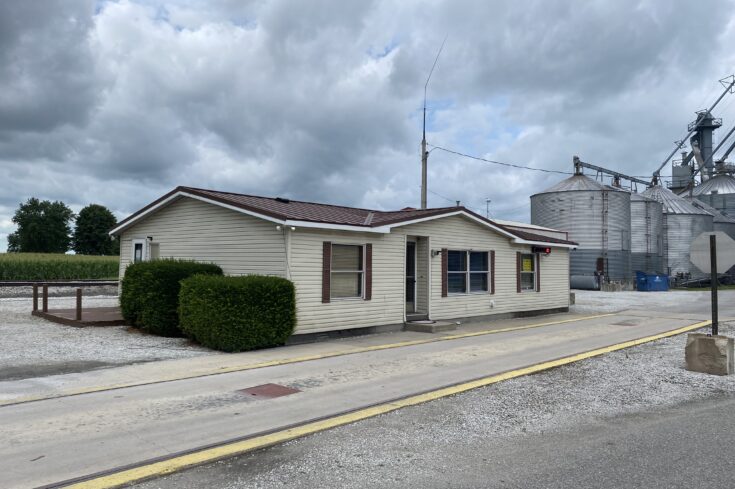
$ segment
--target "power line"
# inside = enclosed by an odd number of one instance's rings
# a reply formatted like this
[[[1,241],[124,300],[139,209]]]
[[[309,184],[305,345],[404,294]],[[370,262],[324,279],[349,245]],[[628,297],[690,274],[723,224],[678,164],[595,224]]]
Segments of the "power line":
[[[434,145],[428,144],[430,146],[434,149],[436,149],[460,156],[492,164],[521,169],[566,175],[571,175],[574,173],[556,170],[552,170],[537,168],[491,160],[484,158],[467,154],[457,151]]]

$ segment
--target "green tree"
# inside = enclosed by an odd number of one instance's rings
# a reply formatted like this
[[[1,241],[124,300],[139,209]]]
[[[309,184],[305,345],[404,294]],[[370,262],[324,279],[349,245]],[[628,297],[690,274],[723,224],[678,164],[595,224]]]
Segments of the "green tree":
[[[101,205],[95,204],[91,204],[80,211],[76,219],[76,226],[73,238],[73,248],[76,253],[88,255],[110,255],[119,254],[119,242],[111,238],[107,233],[116,226],[117,222],[115,217],[109,209]]]
[[[70,249],[71,239],[71,228],[70,223],[74,218],[74,214],[71,209],[62,202],[58,201],[52,202],[47,200],[41,201],[36,198],[30,198],[25,204],[21,203],[13,216],[12,221],[18,226],[17,231],[8,236],[8,251],[17,252],[64,253]]]

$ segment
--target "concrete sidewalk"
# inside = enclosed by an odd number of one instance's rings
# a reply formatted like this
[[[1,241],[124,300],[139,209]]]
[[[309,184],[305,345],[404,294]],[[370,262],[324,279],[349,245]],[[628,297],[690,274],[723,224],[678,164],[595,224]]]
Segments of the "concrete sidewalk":
[[[143,363],[76,373],[0,382],[0,406],[13,403],[127,387],[237,371],[321,358],[359,353],[375,349],[401,347],[415,343],[439,341],[455,338],[461,335],[491,333],[510,328],[531,328],[591,318],[603,317],[608,314],[581,315],[567,313],[537,317],[499,320],[463,324],[455,331],[431,334],[407,331],[359,336],[234,354],[217,354],[171,360]]]
[[[691,325],[696,319],[685,315],[671,317],[653,312],[632,312],[539,327],[418,344],[396,348],[374,350],[301,362],[92,393],[0,407],[2,444],[0,448],[0,473],[5,487],[34,487],[70,479],[224,442],[322,418],[463,382]],[[375,345],[385,340],[384,334],[324,344],[303,345],[259,353],[258,362],[278,351],[283,358],[283,352],[334,351],[334,345]],[[258,399],[242,394],[241,389],[268,383],[274,383],[298,389],[298,393],[274,399]],[[391,340],[415,338],[418,333],[390,335]],[[213,368],[204,361],[198,368]],[[492,323],[500,328],[509,324]]]

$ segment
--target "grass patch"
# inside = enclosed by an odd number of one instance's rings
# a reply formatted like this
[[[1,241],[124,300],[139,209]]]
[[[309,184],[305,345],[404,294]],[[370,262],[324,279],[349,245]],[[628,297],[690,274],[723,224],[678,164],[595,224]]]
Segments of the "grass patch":
[[[0,280],[36,280],[40,281],[55,280],[111,279],[117,279],[119,268],[119,256],[97,256],[33,253],[0,253]]]

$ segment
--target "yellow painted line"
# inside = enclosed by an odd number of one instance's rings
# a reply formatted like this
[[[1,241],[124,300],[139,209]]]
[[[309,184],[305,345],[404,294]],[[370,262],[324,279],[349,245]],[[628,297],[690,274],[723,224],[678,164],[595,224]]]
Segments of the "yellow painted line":
[[[187,375],[164,378],[148,382],[134,382],[92,387],[67,391],[59,395],[45,396],[31,396],[4,401],[0,401],[0,407],[5,406],[50,399],[54,399],[132,387],[151,385],[168,382],[191,379],[222,374],[278,366],[361,353],[412,346],[472,337],[524,330],[617,315],[614,313],[604,314],[580,317],[528,325],[441,336],[427,339],[411,340],[400,342],[356,348],[340,351],[275,360],[251,364],[217,368],[211,371]]]
[[[439,389],[425,393],[355,411],[276,432],[199,451],[165,460],[72,484],[65,487],[73,489],[109,489],[151,478],[159,477],[194,466],[268,447],[319,432],[363,420],[403,408],[428,402],[511,379],[532,374],[620,350],[684,333],[710,325],[712,321],[704,321],[666,332],[597,349],[574,355]]]

